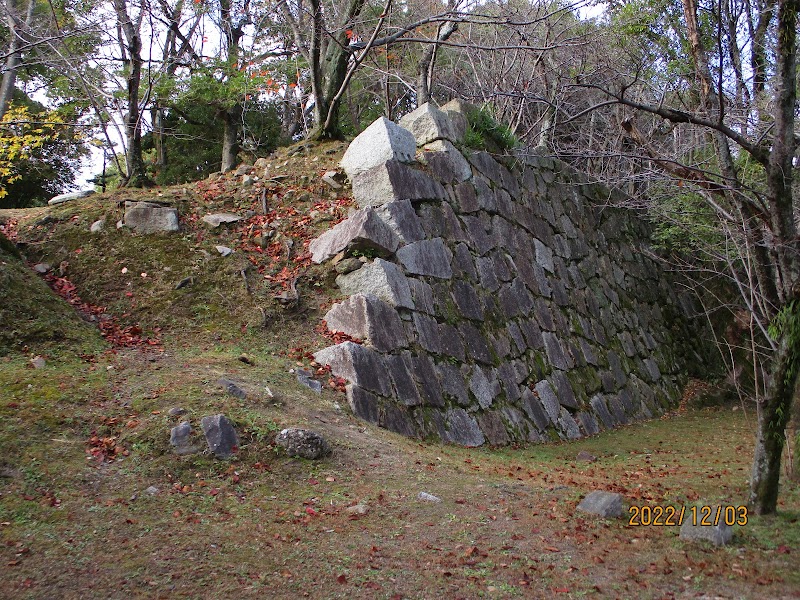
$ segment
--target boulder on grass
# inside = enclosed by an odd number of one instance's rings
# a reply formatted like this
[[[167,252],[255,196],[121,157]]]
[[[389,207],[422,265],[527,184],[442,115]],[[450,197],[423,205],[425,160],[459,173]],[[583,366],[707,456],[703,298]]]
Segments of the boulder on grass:
[[[207,416],[202,419],[201,425],[209,448],[216,457],[221,459],[228,458],[238,451],[239,445],[239,438],[231,422],[222,414]]]
[[[326,440],[319,434],[311,430],[296,428],[288,428],[281,431],[276,438],[276,444],[284,448],[289,456],[305,458],[311,460],[316,460],[330,454],[331,450]]]
[[[123,222],[124,226],[128,227],[141,234],[148,234],[166,232],[179,232],[178,210],[170,207],[164,207],[154,203],[146,202],[137,202],[125,201],[125,212]]]

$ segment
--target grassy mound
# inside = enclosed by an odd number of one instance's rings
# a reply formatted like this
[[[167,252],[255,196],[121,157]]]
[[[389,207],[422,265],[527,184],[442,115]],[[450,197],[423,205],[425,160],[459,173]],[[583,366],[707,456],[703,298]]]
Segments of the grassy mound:
[[[42,345],[61,346],[70,345],[75,351],[84,352],[99,348],[102,342],[96,327],[81,318],[74,308],[53,293],[39,277],[25,265],[14,245],[0,233],[0,355],[13,351],[25,352]]]

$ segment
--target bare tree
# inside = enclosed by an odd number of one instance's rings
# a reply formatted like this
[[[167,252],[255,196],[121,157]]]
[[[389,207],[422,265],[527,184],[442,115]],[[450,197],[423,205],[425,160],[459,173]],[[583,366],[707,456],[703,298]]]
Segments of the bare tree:
[[[133,3],[128,0],[113,0],[113,7],[115,11],[118,41],[122,62],[125,68],[126,92],[125,132],[126,140],[126,165],[125,184],[132,187],[142,187],[152,184],[147,176],[143,157],[142,138],[142,117],[143,111],[140,105],[140,87],[144,61],[142,53],[143,46],[141,30],[146,11],[144,6],[140,5],[136,13],[132,15]]]

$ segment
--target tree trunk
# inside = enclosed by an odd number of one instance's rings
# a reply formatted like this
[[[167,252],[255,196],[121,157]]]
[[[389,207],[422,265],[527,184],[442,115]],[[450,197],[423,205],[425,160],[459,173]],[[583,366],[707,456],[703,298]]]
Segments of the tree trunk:
[[[119,40],[121,46],[123,62],[127,70],[127,111],[125,119],[126,154],[126,174],[125,185],[131,187],[144,187],[152,184],[147,175],[143,158],[142,141],[141,113],[139,105],[139,88],[141,80],[143,61],[142,57],[141,22],[144,15],[141,11],[135,25],[127,10],[126,0],[114,0],[114,6],[117,18],[117,25],[124,36],[124,40]]]
[[[800,328],[800,263],[800,242],[794,217],[794,200],[792,191],[793,159],[796,146],[794,132],[797,93],[796,68],[797,14],[800,9],[800,0],[784,0],[779,2],[777,34],[777,53],[774,134],[767,173],[772,234],[775,238],[774,244],[778,257],[776,270],[779,275],[776,285],[789,323],[784,325],[776,352],[773,357],[766,397],[759,403],[758,430],[751,480],[750,500],[751,510],[757,514],[770,514],[776,512],[782,453],[785,441],[785,432],[793,399],[796,394],[800,367],[800,341],[796,333]]]
[[[758,404],[757,425],[757,436],[750,485],[750,511],[759,515],[776,513],[779,487],[781,459],[785,441],[785,430],[789,419],[791,407],[798,381],[798,377],[791,340],[785,335],[774,357],[767,394]]]
[[[165,134],[163,118],[164,113],[164,109],[156,102],[151,110],[152,128],[152,133],[156,156],[156,167],[160,170],[167,168],[167,151],[165,141]]]
[[[418,66],[417,77],[417,87],[416,91],[417,101],[417,108],[431,100],[431,89],[433,85],[433,76],[437,54],[440,42],[447,41],[458,28],[458,23],[451,21],[447,21],[437,29],[437,33],[436,42],[428,45],[424,50]],[[449,7],[453,7],[452,1]]]
[[[15,13],[17,8],[15,0],[6,0],[7,24],[10,40],[7,52],[7,56],[0,85],[0,120],[4,116],[12,99],[17,73],[17,69],[21,63],[21,55],[19,51],[21,28]],[[30,26],[33,16],[34,0],[29,0],[26,16],[24,23],[25,27]]]
[[[243,112],[241,105],[237,105],[229,109],[222,111],[221,115],[224,125],[222,154],[221,171],[226,172],[233,170],[237,165],[239,149],[238,138],[241,119]]]
[[[310,54],[312,82],[312,91],[314,95],[314,126],[308,138],[313,140],[344,139],[339,124],[339,110],[342,96],[339,92],[347,77],[348,65],[351,56],[345,31],[353,28],[353,22],[361,12],[367,0],[349,0],[336,34],[337,39],[326,44],[323,53],[323,42],[325,38],[324,16],[320,0],[311,0],[313,22]]]

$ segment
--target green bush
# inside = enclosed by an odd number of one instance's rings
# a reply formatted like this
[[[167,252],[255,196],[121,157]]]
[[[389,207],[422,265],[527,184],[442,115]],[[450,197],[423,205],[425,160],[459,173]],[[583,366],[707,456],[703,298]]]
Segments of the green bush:
[[[500,152],[512,149],[518,145],[518,140],[510,128],[497,122],[489,107],[485,106],[469,112],[467,116],[468,127],[464,137],[464,145],[471,148],[493,152]]]

